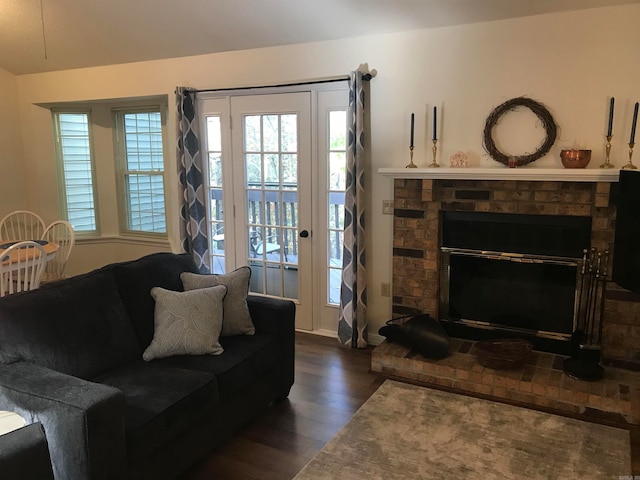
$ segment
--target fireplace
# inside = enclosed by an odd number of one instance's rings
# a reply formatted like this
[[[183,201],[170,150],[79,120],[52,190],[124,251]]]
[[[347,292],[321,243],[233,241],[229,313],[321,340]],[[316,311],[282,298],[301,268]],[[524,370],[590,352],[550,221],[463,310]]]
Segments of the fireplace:
[[[590,246],[601,251],[612,248],[614,239],[616,184],[603,181],[552,181],[395,178],[394,186],[392,316],[428,313],[434,318],[450,320],[453,329],[460,326],[457,318],[471,317],[464,309],[454,316],[445,311],[441,279],[448,269],[443,249],[495,252],[501,257],[510,257],[502,253],[519,255],[490,267],[504,269],[509,277],[509,269],[528,262],[535,265],[541,256],[550,271],[534,271],[530,276],[564,282],[560,290],[575,291],[574,277],[575,265],[582,256],[582,249]],[[624,290],[613,282],[608,282],[606,292],[601,353],[606,363],[640,371],[640,295]],[[553,324],[534,327],[525,324],[524,330],[543,345],[536,345],[537,350],[555,351],[567,346],[566,336],[574,325],[570,313],[559,314],[567,324],[548,318]],[[465,233],[467,214],[499,214],[474,224],[473,231]],[[449,261],[479,263],[483,258],[464,257],[461,253],[449,253]],[[451,231],[444,227],[443,217],[462,219]],[[518,240],[521,244],[516,247],[510,243],[514,230],[527,232]],[[474,334],[498,334],[503,331],[476,328]],[[517,227],[510,226],[511,216],[526,219]],[[566,293],[563,309],[568,312],[573,304],[565,299],[576,293]],[[511,281],[492,289],[493,294],[511,286]],[[553,257],[561,257],[561,263],[554,271]],[[507,331],[505,335],[515,336],[516,331]],[[526,320],[521,320],[515,327],[519,329]],[[500,215],[506,215],[509,222],[505,223]],[[559,338],[544,334],[551,331]],[[489,322],[481,316],[478,322]],[[456,332],[452,337],[465,336]],[[547,302],[557,303],[555,297]],[[467,282],[462,278],[453,282]],[[485,230],[494,231],[490,236]],[[537,318],[547,317],[538,313]]]
[[[539,349],[557,353],[568,353],[571,336],[575,329],[578,294],[581,280],[580,263],[584,249],[590,248],[591,217],[557,216],[484,212],[466,212],[442,211],[441,216],[441,242],[439,316],[451,336],[473,339],[512,337],[528,338]]]
[[[530,335],[539,341],[567,345],[566,337],[573,327],[576,265],[582,257],[581,249],[591,247],[602,251],[614,245],[616,185],[598,179],[561,181],[527,180],[528,169],[494,169],[502,179],[473,180],[468,177],[485,174],[483,169],[454,169],[461,173],[455,178],[442,178],[451,173],[439,168],[427,171],[436,178],[410,178],[413,172],[400,170],[394,181],[393,257],[392,315],[397,316],[426,313],[458,328],[458,318],[472,317],[461,305],[445,307],[457,311],[456,315],[445,315],[441,278],[454,262],[470,262],[461,271],[476,270],[482,276],[493,278],[493,269],[505,269],[499,274],[511,279],[491,289],[492,293],[505,291],[523,277],[509,273],[511,267],[541,266],[542,270],[529,273],[529,290],[555,282],[565,305],[554,310],[557,318],[539,313],[533,316],[549,323],[532,326],[527,319],[510,319],[511,324],[486,328],[481,322],[497,323],[495,318],[480,317],[473,335],[489,332],[493,338],[501,331],[510,336]],[[436,388],[446,388],[510,402],[579,415],[602,412],[619,415],[636,426],[640,424],[640,294],[629,292],[610,281],[606,288],[602,343],[602,353],[606,367],[604,379],[596,382],[577,381],[561,371],[566,355],[544,351],[539,345],[521,370],[496,370],[484,368],[477,361],[472,340],[451,336],[451,356],[438,360],[424,358],[408,347],[384,341],[372,351],[371,370],[393,378],[407,379]],[[473,219],[476,213],[509,214],[507,217],[489,215],[484,221],[475,222],[471,232],[460,234],[469,213]],[[451,230],[444,226],[444,217],[459,218],[462,223]],[[526,313],[539,306],[533,302],[519,311]],[[513,294],[506,292],[498,299],[513,301]],[[468,280],[463,277],[448,282],[465,285]],[[490,268],[473,264],[492,259]],[[526,225],[510,226],[512,218]],[[514,236],[512,230],[529,232]],[[494,234],[484,232],[489,225]],[[515,247],[510,240],[519,237]],[[558,303],[554,297],[546,303]],[[553,177],[563,177],[563,170]]]

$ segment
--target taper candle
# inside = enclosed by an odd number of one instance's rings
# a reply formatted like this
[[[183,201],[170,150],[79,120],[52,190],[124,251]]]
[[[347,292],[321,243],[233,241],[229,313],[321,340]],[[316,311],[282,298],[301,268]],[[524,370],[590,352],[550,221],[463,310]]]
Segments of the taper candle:
[[[433,140],[436,140],[437,138],[437,108],[435,105],[433,108]]]
[[[414,113],[412,113],[411,115],[411,119],[410,138],[410,147],[413,147],[414,145]]]
[[[608,130],[607,135],[608,137],[612,136],[612,129],[614,110],[614,97],[611,97],[610,102],[609,117],[608,126]]]
[[[636,128],[638,113],[639,104],[637,101],[635,104],[632,122],[632,126],[629,144],[634,144],[635,142],[635,138]]]

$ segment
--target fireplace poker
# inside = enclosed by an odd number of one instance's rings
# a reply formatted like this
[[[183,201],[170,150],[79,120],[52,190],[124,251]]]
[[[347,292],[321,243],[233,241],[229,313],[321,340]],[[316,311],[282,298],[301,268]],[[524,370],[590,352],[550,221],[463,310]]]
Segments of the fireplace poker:
[[[600,345],[602,341],[603,321],[604,318],[605,300],[607,276],[607,268],[609,260],[609,250],[605,250],[603,258],[602,269],[602,274],[601,272],[602,280],[602,286],[600,306],[600,315],[598,329],[598,344]]]
[[[591,248],[589,255],[589,263],[587,275],[588,283],[586,304],[585,313],[585,345],[589,344],[590,339],[591,323],[590,318],[592,307],[593,299],[594,281],[595,265],[594,260],[595,252],[595,248]]]
[[[582,338],[585,334],[585,330],[586,326],[582,323],[583,315],[582,317],[583,303],[583,293],[585,286],[585,275],[587,264],[587,260],[588,250],[584,248],[580,273],[581,279],[578,301],[577,306],[577,332]]]
[[[592,303],[590,315],[591,319],[589,337],[590,345],[597,344],[596,340],[594,336],[596,317],[597,306],[599,294],[600,280],[600,275],[602,260],[602,253],[598,251],[597,256],[597,261],[595,269],[594,284],[594,289]]]

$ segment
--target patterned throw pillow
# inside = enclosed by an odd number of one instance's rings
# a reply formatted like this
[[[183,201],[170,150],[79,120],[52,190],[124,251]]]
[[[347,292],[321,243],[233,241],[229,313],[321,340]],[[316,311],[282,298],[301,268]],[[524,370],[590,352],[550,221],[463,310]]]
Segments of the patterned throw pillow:
[[[181,278],[185,291],[187,291],[220,285],[225,285],[228,290],[223,305],[224,312],[223,317],[222,336],[245,335],[253,335],[255,332],[255,328],[251,319],[246,299],[249,291],[249,285],[251,273],[251,269],[246,265],[226,274],[212,275],[204,275],[185,272],[181,274]]]
[[[176,355],[200,355],[207,354],[218,355],[222,353],[223,349],[219,342],[219,338],[222,326],[223,302],[227,289],[224,285],[186,292],[176,292],[157,287],[151,288],[151,295],[155,301],[155,329],[152,341],[143,354],[144,361]]]

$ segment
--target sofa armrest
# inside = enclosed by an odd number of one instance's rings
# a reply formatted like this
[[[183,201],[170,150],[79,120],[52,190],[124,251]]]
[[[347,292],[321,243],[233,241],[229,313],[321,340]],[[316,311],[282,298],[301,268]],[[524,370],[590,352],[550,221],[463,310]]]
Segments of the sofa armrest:
[[[251,317],[258,334],[274,333],[278,334],[295,331],[295,305],[292,301],[253,295],[248,295],[247,300]]]
[[[17,362],[10,364],[0,364],[0,409],[14,411],[23,417],[27,423],[41,422],[44,427],[49,445],[54,474],[57,480],[101,480],[126,478],[126,467],[124,399],[122,392],[115,388],[74,377],[27,362]]]
[[[250,295],[247,298],[250,314],[256,330],[256,335],[265,334],[276,334],[280,340],[281,350],[280,366],[281,374],[281,381],[279,398],[283,399],[287,397],[294,380],[295,352],[295,317],[296,309],[293,301]]]

